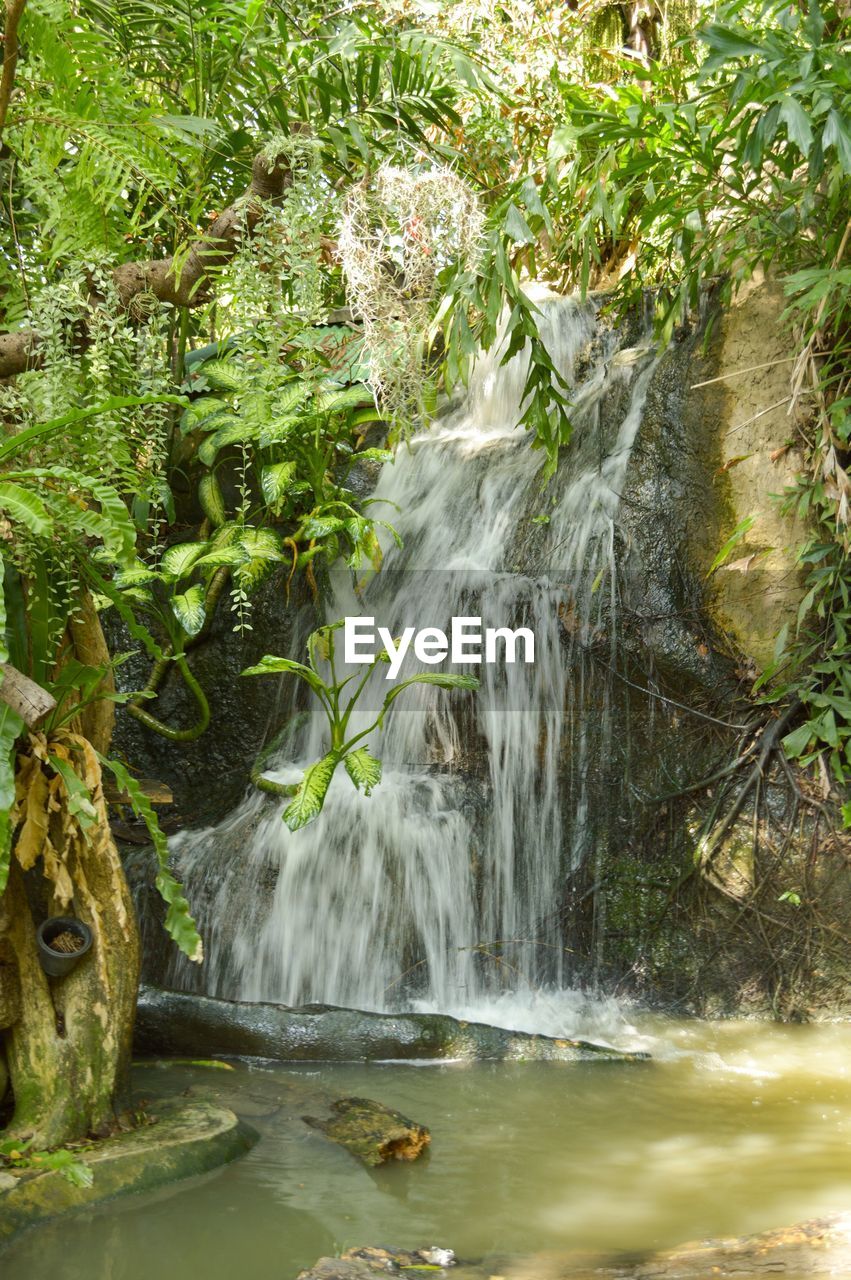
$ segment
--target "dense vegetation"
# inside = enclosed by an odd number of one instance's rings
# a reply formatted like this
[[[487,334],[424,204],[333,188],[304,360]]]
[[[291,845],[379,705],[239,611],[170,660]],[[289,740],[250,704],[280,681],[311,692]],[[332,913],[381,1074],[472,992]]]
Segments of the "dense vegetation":
[[[651,291],[660,343],[693,317],[707,286],[726,300],[758,267],[775,271],[786,289],[798,350],[789,386],[809,464],[789,502],[811,521],[812,537],[801,553],[810,581],[796,633],[778,636],[777,658],[757,692],[794,709],[785,746],[806,767],[824,755],[840,788],[851,775],[849,406],[851,143],[851,32],[843,4],[761,5],[725,0],[710,13],[686,4],[553,6],[384,3],[345,7],[213,0],[6,0],[5,55],[0,92],[0,546],[3,562],[0,661],[50,695],[49,710],[34,719],[12,700],[0,702],[0,972],[18,970],[23,1014],[6,1041],[16,1101],[13,1131],[49,1147],[108,1126],[128,1055],[139,951],[122,870],[109,833],[102,771],[113,774],[116,794],[150,824],[171,936],[192,959],[202,948],[148,798],[109,748],[115,706],[173,740],[201,735],[209,722],[208,694],[193,675],[191,654],[218,609],[232,609],[234,627],[250,632],[252,594],[276,565],[320,590],[322,567],[337,559],[381,565],[380,530],[393,521],[346,483],[354,460],[383,460],[439,395],[466,379],[473,353],[506,333],[506,357],[530,346],[525,419],[548,479],[571,435],[569,396],[540,341],[524,281],[537,275],[564,289],[609,288],[615,309]],[[86,902],[102,959],[91,985],[69,983],[63,1017],[73,1034],[58,1036],[50,992],[35,959],[24,873],[39,864],[52,905]],[[145,689],[119,695],[99,617],[113,609],[152,664]],[[156,715],[156,693],[166,678],[184,680],[198,711],[193,725],[169,725]],[[365,434],[379,420],[390,424],[388,449],[369,447]]]

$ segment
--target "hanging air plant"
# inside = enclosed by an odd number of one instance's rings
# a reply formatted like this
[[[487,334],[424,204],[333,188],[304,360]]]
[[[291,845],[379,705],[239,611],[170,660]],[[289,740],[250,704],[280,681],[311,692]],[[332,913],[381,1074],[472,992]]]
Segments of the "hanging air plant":
[[[475,266],[482,244],[483,215],[475,195],[455,172],[444,167],[417,172],[386,165],[355,187],[347,197],[339,233],[339,252],[350,302],[363,321],[364,343],[369,357],[371,382],[380,408],[400,429],[421,409],[425,378],[425,361],[428,333],[440,296],[439,281],[445,269],[455,264],[464,270]]]

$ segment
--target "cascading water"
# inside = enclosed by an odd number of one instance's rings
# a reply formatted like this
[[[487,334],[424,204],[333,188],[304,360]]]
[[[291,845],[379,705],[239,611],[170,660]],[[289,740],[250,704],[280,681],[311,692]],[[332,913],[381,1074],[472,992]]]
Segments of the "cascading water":
[[[543,331],[555,363],[573,389],[575,440],[553,484],[541,488],[541,456],[517,427],[526,369],[521,357],[501,367],[498,355],[479,360],[465,403],[415,438],[381,473],[375,493],[404,541],[401,551],[390,545],[382,571],[356,590],[350,571],[335,571],[325,616],[369,615],[397,636],[405,626],[449,628],[451,617],[481,616],[483,626],[527,626],[537,638],[534,665],[466,667],[481,677],[481,689],[470,695],[419,685],[402,696],[370,745],[383,761],[383,780],[369,799],[356,791],[340,769],[317,822],[294,834],[281,822],[281,804],[256,793],[214,830],[184,833],[173,842],[178,864],[207,940],[208,960],[201,978],[210,993],[241,999],[329,1003],[382,1010],[418,1000],[445,1011],[467,1012],[504,991],[544,980],[558,987],[566,978],[562,912],[564,875],[593,854],[587,771],[610,731],[607,684],[585,649],[605,635],[614,657],[618,587],[616,537],[619,500],[656,360],[649,345],[624,348],[616,335],[599,327],[593,306],[555,299],[544,305]],[[268,772],[287,782],[327,750],[324,716],[315,708]],[[189,985],[194,977],[184,965],[171,974],[173,985]],[[379,692],[387,668],[378,664],[369,685]],[[410,656],[401,674],[418,669]]]

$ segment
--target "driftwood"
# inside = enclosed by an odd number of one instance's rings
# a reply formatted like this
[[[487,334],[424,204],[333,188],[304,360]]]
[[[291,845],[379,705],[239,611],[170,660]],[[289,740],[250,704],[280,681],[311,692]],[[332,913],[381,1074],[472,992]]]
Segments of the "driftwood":
[[[337,1100],[330,1105],[335,1115],[325,1120],[304,1116],[305,1123],[322,1132],[330,1139],[344,1147],[368,1166],[375,1167],[391,1160],[414,1161],[431,1142],[429,1130],[378,1102],[366,1098],[350,1097]]]
[[[38,684],[9,664],[0,664],[1,679],[0,684],[0,700],[18,714],[30,730],[36,730],[56,707],[56,700]]]

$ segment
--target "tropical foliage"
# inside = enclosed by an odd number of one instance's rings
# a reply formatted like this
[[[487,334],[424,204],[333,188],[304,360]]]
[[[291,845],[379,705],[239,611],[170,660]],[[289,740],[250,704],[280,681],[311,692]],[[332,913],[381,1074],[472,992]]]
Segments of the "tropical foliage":
[[[393,702],[406,688],[419,684],[428,684],[446,689],[459,688],[473,690],[480,686],[476,677],[458,673],[420,673],[394,684],[384,697],[377,715],[366,724],[352,719],[373,670],[371,663],[347,675],[337,671],[338,659],[335,648],[335,633],[343,624],[342,620],[314,631],[308,642],[308,664],[267,654],[256,664],[243,671],[242,675],[270,675],[293,674],[305,684],[318,701],[327,719],[329,732],[328,753],[307,768],[298,784],[280,783],[263,775],[263,763],[271,753],[267,748],[251,775],[259,789],[294,797],[282,814],[290,830],[295,831],[315,820],[321,812],[333,777],[339,765],[343,764],[352,784],[368,796],[381,779],[381,762],[370,751],[364,740],[381,727]],[[390,661],[385,650],[378,661]]]

